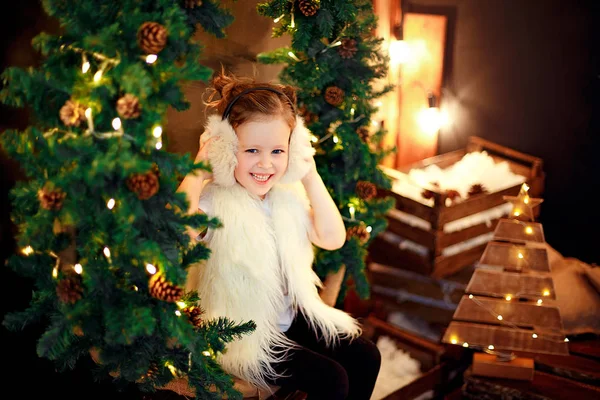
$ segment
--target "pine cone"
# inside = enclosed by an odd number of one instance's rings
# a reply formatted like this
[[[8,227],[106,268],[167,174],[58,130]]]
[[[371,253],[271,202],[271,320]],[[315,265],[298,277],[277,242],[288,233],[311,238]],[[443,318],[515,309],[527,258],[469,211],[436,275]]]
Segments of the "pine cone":
[[[449,189],[445,191],[446,199],[445,205],[448,206],[458,201],[461,197],[460,193],[458,191],[451,189]]]
[[[358,128],[356,132],[364,143],[367,143],[370,137],[370,132],[367,126],[362,126]]]
[[[149,282],[149,290],[151,295],[156,298],[168,302],[176,302],[182,297],[183,293],[183,289],[178,287],[167,281],[162,274],[156,273],[151,278]]]
[[[128,178],[126,183],[128,187],[132,192],[136,193],[139,199],[144,200],[148,199],[157,193],[159,189],[159,181],[157,176],[154,172],[150,171],[143,174],[133,174]]]
[[[343,90],[335,86],[331,86],[326,89],[325,96],[325,101],[331,105],[336,107],[342,104],[344,100],[344,96],[345,94]]]
[[[141,107],[139,101],[137,97],[131,94],[126,94],[118,99],[116,106],[116,111],[122,118],[127,119],[134,119],[140,117]]]
[[[473,184],[470,188],[468,192],[468,197],[472,197],[476,195],[482,194],[487,192],[487,190],[484,185],[480,184]]]
[[[58,282],[56,289],[56,293],[60,301],[64,303],[68,303],[72,304],[82,298],[83,293],[83,289],[80,276],[78,275],[69,275]]]
[[[426,189],[425,189],[421,192],[421,196],[426,199],[432,199],[434,196],[434,192],[430,190]]]
[[[189,306],[191,307],[187,307],[182,310],[188,317],[191,323],[196,327],[201,327],[199,326],[203,323],[201,315],[203,314],[203,311],[200,307],[196,306]]]
[[[61,108],[59,112],[59,116],[61,120],[65,125],[69,127],[73,126],[78,127],[81,122],[86,122],[85,112],[85,108],[78,103],[71,100],[67,100],[65,104]]]
[[[298,5],[299,8],[302,13],[306,16],[312,16],[316,14],[320,7],[320,0],[299,0]]]
[[[362,222],[361,224],[351,227],[347,229],[347,238],[346,236],[347,241],[351,239],[352,237],[356,237],[359,240],[360,244],[364,245],[369,239],[370,238],[370,234],[367,230],[365,225]]]
[[[152,362],[149,367],[147,373],[146,371],[145,375],[141,376],[139,380],[140,382],[149,381],[153,381],[157,379],[159,375],[160,370],[158,364]]]
[[[357,41],[353,39],[349,38],[344,38],[346,39],[342,39],[342,42],[338,51],[341,57],[345,59],[349,59],[353,57],[356,53],[358,49],[357,46]]]
[[[193,9],[193,8],[202,6],[202,0],[185,0],[184,4],[185,8],[189,8]]]
[[[157,22],[145,22],[140,27],[137,34],[138,44],[143,51],[148,54],[157,54],[165,47],[168,34],[166,28]]]
[[[377,196],[377,188],[373,183],[365,181],[359,181],[356,185],[356,192],[361,199],[366,200],[370,200]]]
[[[60,189],[53,190],[49,190],[46,188],[42,188],[38,193],[38,198],[40,202],[42,208],[52,211],[57,211],[61,209],[63,205],[63,202],[67,194]]]

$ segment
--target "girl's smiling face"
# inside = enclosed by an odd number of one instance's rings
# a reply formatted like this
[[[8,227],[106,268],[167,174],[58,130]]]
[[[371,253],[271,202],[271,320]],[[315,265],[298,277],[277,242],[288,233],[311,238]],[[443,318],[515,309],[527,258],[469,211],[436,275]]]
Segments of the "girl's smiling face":
[[[273,117],[268,119],[246,122],[236,128],[236,132],[239,144],[238,151],[236,155],[238,163],[234,171],[234,176],[239,184],[251,193],[263,199],[268,192],[281,178],[287,170],[288,160],[289,141],[291,132],[288,124],[282,117]]]

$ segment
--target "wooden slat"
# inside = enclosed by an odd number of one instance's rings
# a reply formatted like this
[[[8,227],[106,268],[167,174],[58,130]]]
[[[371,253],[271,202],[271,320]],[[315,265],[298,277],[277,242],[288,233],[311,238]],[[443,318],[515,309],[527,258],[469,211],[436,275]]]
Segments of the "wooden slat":
[[[547,250],[543,248],[526,247],[521,245],[498,242],[489,242],[483,254],[478,266],[493,268],[500,270],[522,272],[534,271],[539,272],[550,272],[550,265]]]
[[[395,192],[385,189],[378,189],[378,195],[383,197],[390,196],[394,198],[396,202],[396,208],[400,210],[425,220],[433,224],[437,224],[437,210],[424,204],[403,196]]]
[[[469,137],[469,142],[467,146],[467,151],[487,151],[491,156],[495,153],[509,159],[514,160],[533,169],[540,170],[544,161],[541,158],[530,155],[484,139],[476,136]],[[530,175],[532,176],[538,176],[537,175]]]
[[[467,292],[476,295],[480,295],[504,298],[508,293],[515,299],[520,298],[536,300],[540,298],[556,299],[553,281],[551,276],[532,275],[517,273],[503,272],[481,269],[476,269],[467,287]],[[548,290],[549,296],[543,296],[544,290]]]
[[[478,260],[479,260],[487,244],[483,244],[450,256],[440,256],[436,257],[433,267],[432,277],[439,279],[452,275],[473,264]]]
[[[562,331],[563,325],[558,307],[511,301],[475,296],[472,299],[465,295],[462,298],[454,314],[453,319],[463,321],[502,325],[508,323],[521,327],[538,328],[560,332]],[[497,314],[503,317],[502,321],[497,320]]]
[[[437,280],[427,276],[375,263],[369,263],[367,272],[371,285],[377,285],[400,289],[436,300],[445,300],[457,304],[461,299],[464,293],[466,286],[454,282]],[[455,287],[449,293],[445,294],[443,290],[443,286]]]
[[[542,226],[540,223],[530,222],[522,222],[512,219],[508,219],[502,218],[496,227],[494,234],[494,240],[499,241],[515,243],[545,243],[544,231]],[[529,232],[528,228],[531,228],[530,234]]]
[[[382,264],[415,272],[426,275],[430,275],[433,269],[433,264],[426,258],[412,251],[400,249],[398,244],[392,243],[384,236],[380,235],[374,239],[369,248],[369,258],[373,261]]]
[[[518,194],[521,184],[520,184],[497,192],[474,196],[449,207],[441,207],[439,218],[439,225],[442,226],[445,224],[453,221],[506,203],[507,201],[503,199],[503,196],[514,196]]]
[[[476,237],[486,233],[494,231],[499,219],[495,219],[497,220],[493,220],[489,226],[484,223],[472,226],[455,232],[447,233],[440,231],[438,242],[438,248],[440,251],[447,247]]]
[[[475,346],[485,348],[492,344],[495,350],[518,350],[549,354],[568,355],[568,344],[562,341],[560,337],[556,337],[552,340],[546,339],[546,335],[540,335],[536,338],[533,338],[534,331],[530,330],[501,327],[464,322],[459,322],[453,321],[449,325],[442,340],[445,343],[450,343],[457,342],[456,344],[460,345],[466,342],[471,347]]]
[[[387,230],[396,233],[404,238],[427,247],[428,249],[432,249],[434,246],[436,235],[433,231],[426,231],[410,225],[398,219],[394,215],[393,210],[389,211],[386,216],[388,223]]]

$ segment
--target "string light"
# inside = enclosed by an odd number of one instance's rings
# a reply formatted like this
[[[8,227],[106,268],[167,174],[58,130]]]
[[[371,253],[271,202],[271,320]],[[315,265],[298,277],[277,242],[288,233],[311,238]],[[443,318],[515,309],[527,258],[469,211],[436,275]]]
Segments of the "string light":
[[[111,210],[113,209],[116,203],[114,199],[112,198],[108,200],[107,204],[107,208]]]
[[[73,268],[76,273],[78,274],[82,274],[83,270],[83,268],[81,264],[80,263],[76,263],[78,264],[75,264]]]
[[[176,310],[175,313],[178,317],[181,317],[182,314],[181,313],[179,310]]]
[[[502,315],[498,315],[497,318],[498,320],[502,321],[503,319]]]
[[[29,245],[22,249],[22,253],[26,256],[28,256],[34,253],[34,251],[32,247]]]
[[[489,345],[488,348],[490,350],[494,350],[495,347],[493,345]]]
[[[533,230],[531,226],[527,226],[525,229],[525,233],[531,235],[533,232]]]
[[[468,342],[464,342],[462,346],[466,348],[470,347],[469,346]]]
[[[58,276],[58,266],[55,266],[52,271],[52,276],[55,280]]]
[[[538,338],[538,336],[535,332],[534,334],[533,332],[532,337],[534,339]]]
[[[511,295],[506,295],[505,299],[508,301],[511,301],[512,297]]]
[[[132,287],[134,291],[138,292],[137,291],[139,290],[137,286],[136,285],[132,285],[134,286]]]
[[[162,141],[158,141],[155,146],[156,149],[159,150],[162,148]]]
[[[207,357],[210,357],[211,355],[209,351],[203,351],[202,354]]]
[[[155,138],[160,138],[162,134],[162,127],[160,126],[156,126],[153,130],[153,132],[152,133]]]
[[[537,301],[537,305],[542,305],[543,302],[542,299],[538,299]]]
[[[88,72],[91,66],[87,59],[86,55],[84,54],[82,54],[82,60],[83,58],[82,67],[82,73],[84,73],[84,74]]]
[[[122,125],[120,118],[117,117],[112,120],[112,125],[115,130],[120,130]]]
[[[186,303],[182,301],[177,301],[176,303],[179,308],[182,309],[186,307]]]
[[[98,70],[94,75],[93,80],[96,84],[97,83],[101,80],[103,75],[103,71],[102,70]]]
[[[318,138],[314,135],[311,135],[311,142],[315,143],[318,142]]]
[[[470,298],[468,299],[473,299],[474,296],[471,294],[470,293],[468,297]]]
[[[300,61],[300,59],[291,51],[289,51],[288,54],[288,56],[296,61]]]
[[[353,106],[350,111],[351,116],[354,116],[355,112],[355,108]]]
[[[295,28],[295,20],[293,11],[292,9],[291,17],[291,21],[290,26],[291,28]]]
[[[353,205],[349,205],[349,212],[352,220],[356,219],[355,218],[355,207]]]
[[[550,296],[550,291],[547,289],[546,288],[543,292],[543,296]]]
[[[451,343],[453,344],[457,344],[458,342],[458,340],[454,337],[452,338],[451,339]]]
[[[372,232],[372,228],[371,226],[367,226],[366,229],[367,232],[370,233]]]
[[[108,247],[104,247],[103,252],[106,258],[110,259],[111,257],[111,253],[109,248]]]
[[[524,257],[522,253],[520,251],[518,254],[518,258],[521,259],[525,258]]]
[[[337,144],[339,141],[339,137],[336,135],[334,135],[333,138],[333,142]]]
[[[146,263],[146,268],[147,272],[153,275],[157,272],[157,268],[153,265],[148,263],[147,265]]]
[[[92,110],[91,108],[87,108],[84,113],[86,117],[89,131],[92,132],[94,131],[94,126],[92,116]]]
[[[284,16],[286,14],[283,14],[273,20],[274,23],[278,23]]]
[[[155,54],[151,54],[147,55],[145,60],[147,64],[152,64],[157,61],[157,55]]]
[[[569,340],[570,339],[566,338],[565,337],[564,342],[569,342]]]
[[[329,47],[334,47],[339,46],[343,43],[339,40],[337,41],[336,41]]]

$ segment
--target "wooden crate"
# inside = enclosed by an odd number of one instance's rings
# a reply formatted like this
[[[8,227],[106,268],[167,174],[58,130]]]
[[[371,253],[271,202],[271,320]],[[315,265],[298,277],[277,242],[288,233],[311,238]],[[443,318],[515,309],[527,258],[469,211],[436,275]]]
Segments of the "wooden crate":
[[[398,348],[409,353],[411,357],[420,362],[422,375],[413,381],[386,396],[384,400],[412,399],[431,391],[437,398],[452,387],[455,379],[460,377],[460,373],[466,367],[459,361],[445,358],[446,348],[441,344],[427,340],[398,328],[371,314],[363,323],[364,335],[375,343],[380,336],[386,336],[393,340]]]
[[[442,250],[457,244],[494,231],[498,218],[490,224],[483,223],[453,232],[444,232],[444,225],[462,218],[491,209],[506,203],[502,196],[513,196],[518,194],[521,183],[497,192],[480,194],[447,206],[445,193],[433,191],[434,206],[429,206],[389,190],[380,190],[380,196],[392,196],[396,201],[396,209],[421,219],[430,224],[431,229],[427,230],[412,226],[396,217],[397,211],[391,210],[387,216],[389,224],[386,232],[375,239],[370,249],[370,258],[376,262],[418,272],[437,278],[449,276],[472,264],[480,258],[486,246],[487,242],[451,255],[444,255]],[[393,180],[409,180],[408,173],[411,169],[421,169],[431,165],[436,165],[444,170],[462,159],[467,153],[486,151],[496,163],[507,162],[512,172],[525,177],[532,197],[539,197],[544,189],[544,176],[541,159],[533,156],[522,153],[477,137],[471,137],[466,148],[427,159],[415,164],[397,170],[381,167]],[[419,245],[427,249],[427,254],[420,254],[402,247],[390,237],[399,237]],[[393,234],[385,236],[389,232]]]

